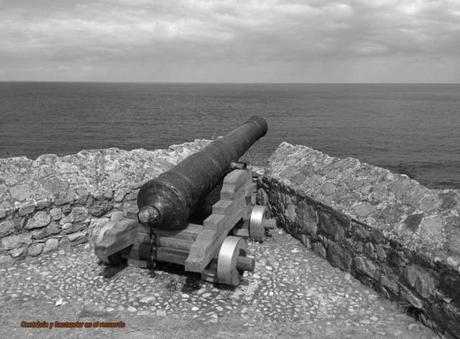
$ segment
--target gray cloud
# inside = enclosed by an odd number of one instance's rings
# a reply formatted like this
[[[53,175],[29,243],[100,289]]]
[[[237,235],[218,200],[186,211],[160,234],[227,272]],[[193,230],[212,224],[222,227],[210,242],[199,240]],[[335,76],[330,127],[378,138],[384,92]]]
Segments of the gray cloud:
[[[0,80],[51,80],[208,81],[339,82],[427,82],[459,82],[460,76],[460,0],[427,0],[273,1],[267,0],[249,1],[187,0],[173,1],[124,0],[114,1],[102,0],[73,2],[69,0],[53,1],[0,0]]]

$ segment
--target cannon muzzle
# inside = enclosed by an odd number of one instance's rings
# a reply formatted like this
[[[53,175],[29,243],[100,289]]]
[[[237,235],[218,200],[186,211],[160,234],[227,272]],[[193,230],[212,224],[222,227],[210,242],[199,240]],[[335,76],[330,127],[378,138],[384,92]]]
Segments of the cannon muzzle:
[[[153,228],[164,229],[182,229],[187,226],[189,217],[199,203],[219,182],[227,172],[231,163],[238,160],[257,140],[265,135],[267,131],[267,122],[262,118],[254,115],[246,122],[223,137],[217,139],[200,151],[188,157],[168,171],[163,173],[155,179],[149,181],[142,186],[138,194],[137,201],[139,209],[138,218],[141,223]]]

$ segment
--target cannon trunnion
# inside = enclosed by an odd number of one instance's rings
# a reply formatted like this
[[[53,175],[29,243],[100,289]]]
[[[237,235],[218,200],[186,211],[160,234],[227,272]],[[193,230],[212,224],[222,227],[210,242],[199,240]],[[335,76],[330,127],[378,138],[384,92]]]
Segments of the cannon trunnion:
[[[103,262],[110,265],[126,260],[128,264],[146,268],[156,261],[184,265],[185,271],[200,273],[203,280],[237,287],[244,271],[253,271],[255,266],[254,258],[248,256],[246,239],[250,238],[263,242],[266,229],[275,227],[274,220],[267,219],[264,206],[255,206],[256,187],[251,170],[242,166],[238,169],[231,170],[231,163],[237,160],[255,141],[266,133],[267,126],[264,118],[252,117],[247,122],[224,137],[216,140],[200,151],[187,158],[170,170],[143,185],[138,194],[138,215],[111,221],[103,226],[94,240],[96,256]],[[202,210],[211,211],[207,215],[196,218],[196,212]]]

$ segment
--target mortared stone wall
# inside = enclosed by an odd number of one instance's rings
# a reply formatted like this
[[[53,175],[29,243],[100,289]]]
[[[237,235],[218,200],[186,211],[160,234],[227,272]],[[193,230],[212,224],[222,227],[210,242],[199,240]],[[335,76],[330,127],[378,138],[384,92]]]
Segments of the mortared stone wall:
[[[34,160],[22,157],[0,159],[0,266],[9,266],[27,256],[35,256],[64,247],[86,242],[90,233],[98,226],[105,224],[111,217],[115,219],[117,214],[137,211],[136,199],[138,190],[142,184],[170,168],[186,157],[203,147],[210,142],[202,139],[180,145],[173,145],[169,149],[150,151],[143,149],[137,149],[129,151],[113,148],[98,150],[86,150],[75,154],[59,157],[53,154],[43,155]]]
[[[267,203],[272,214],[278,219],[278,223],[307,247],[334,265],[351,274],[367,285],[371,286],[388,298],[397,301],[428,326],[460,338],[460,190],[428,189],[405,175],[395,174],[388,170],[367,164],[353,158],[335,158],[305,146],[296,146],[283,142],[271,156],[268,165],[259,181],[259,201]]]

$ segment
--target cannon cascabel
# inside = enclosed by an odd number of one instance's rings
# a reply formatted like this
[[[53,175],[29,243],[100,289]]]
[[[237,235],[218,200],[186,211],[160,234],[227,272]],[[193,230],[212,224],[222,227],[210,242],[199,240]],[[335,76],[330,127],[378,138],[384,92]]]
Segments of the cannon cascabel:
[[[145,183],[140,189],[137,200],[139,210],[138,217],[140,222],[151,227],[161,229],[182,229],[187,226],[189,217],[201,199],[215,187],[226,173],[232,161],[237,161],[257,140],[265,135],[267,131],[267,124],[264,118],[253,116],[246,122],[223,137],[217,139],[198,152],[188,157],[168,171]]]

